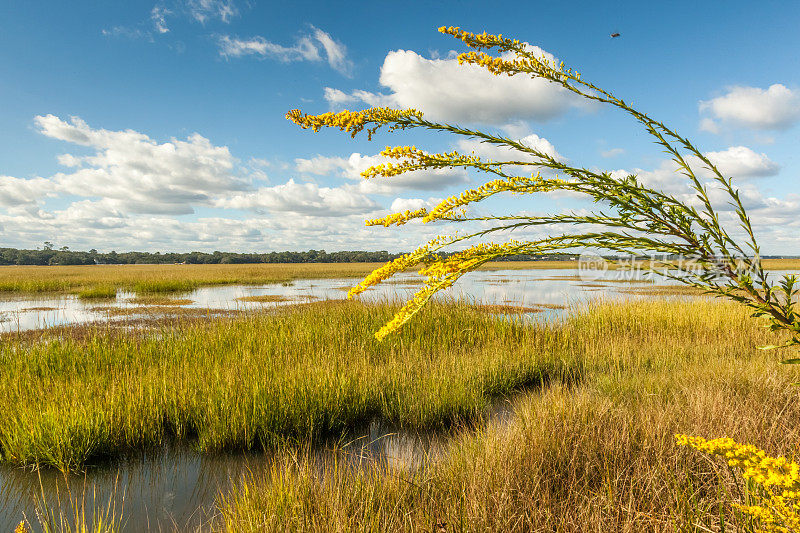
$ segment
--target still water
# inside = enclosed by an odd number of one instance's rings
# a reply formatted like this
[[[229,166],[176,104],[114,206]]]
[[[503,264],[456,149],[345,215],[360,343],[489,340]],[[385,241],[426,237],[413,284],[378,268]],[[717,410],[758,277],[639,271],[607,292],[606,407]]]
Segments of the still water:
[[[619,288],[647,285],[647,281],[634,275],[611,271],[605,273],[598,279],[581,279],[576,270],[554,269],[535,270],[481,271],[466,275],[452,288],[439,296],[461,298],[489,305],[512,305],[532,307],[538,304],[555,305],[585,301],[599,295],[619,297]],[[71,295],[35,296],[19,296],[0,299],[0,333],[106,321],[117,321],[153,315],[155,306],[141,306],[134,303],[135,294],[120,291],[115,299],[86,301]],[[297,280],[291,283],[253,286],[240,285],[205,287],[179,295],[180,300],[190,301],[181,308],[216,312],[245,311],[327,299],[345,299],[349,287],[361,280],[355,279],[317,279],[311,280]],[[417,274],[403,273],[361,295],[364,301],[408,298],[422,281]],[[248,297],[277,296],[281,301],[271,302],[246,301]],[[158,307],[158,316],[169,315],[169,307]],[[657,283],[670,283],[658,279]]]
[[[152,450],[132,455],[116,462],[92,466],[85,474],[65,476],[50,469],[38,472],[5,466],[0,466],[0,531],[11,531],[24,516],[36,524],[35,501],[43,495],[51,508],[59,506],[69,513],[71,499],[85,502],[86,508],[114,506],[125,522],[125,531],[207,529],[216,519],[215,503],[217,496],[250,472],[260,472],[269,466],[273,458],[269,453],[199,454],[186,447]],[[460,298],[486,305],[511,305],[542,309],[530,318],[554,318],[565,312],[563,305],[576,304],[600,297],[610,299],[636,297],[630,291],[674,282],[662,279],[649,280],[626,273],[611,271],[596,275],[591,279],[581,278],[575,270],[542,270],[476,272],[466,276],[443,297]],[[322,465],[335,460],[341,465],[356,468],[379,464],[410,470],[416,469],[435,456],[447,437],[440,434],[420,433],[384,426],[378,420],[337,441],[322,445],[313,452]],[[0,332],[10,332],[57,326],[119,320],[145,316],[153,310],[139,312],[133,294],[120,292],[114,300],[103,302],[84,302],[72,296],[10,298],[0,301]],[[221,312],[257,310],[317,300],[345,298],[347,289],[359,280],[351,279],[326,279],[322,280],[298,280],[289,285],[232,286],[205,287],[179,296],[184,302],[183,308]],[[390,300],[410,297],[422,280],[415,274],[401,274],[361,295],[364,300]],[[488,414],[488,423],[502,423],[514,418],[513,409],[508,401],[501,401]],[[246,301],[246,297],[279,296],[276,302]],[[111,311],[124,309],[133,314],[120,317]]]

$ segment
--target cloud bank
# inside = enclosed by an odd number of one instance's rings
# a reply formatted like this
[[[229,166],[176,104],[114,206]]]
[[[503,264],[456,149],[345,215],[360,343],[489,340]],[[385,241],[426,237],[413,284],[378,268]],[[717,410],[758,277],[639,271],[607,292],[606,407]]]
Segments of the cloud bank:
[[[586,107],[585,103],[579,101],[570,93],[561,87],[543,80],[523,77],[494,76],[482,68],[472,65],[459,65],[455,56],[444,59],[428,59],[411,50],[397,50],[388,53],[381,68],[379,81],[388,89],[388,93],[376,93],[360,90],[347,93],[335,88],[326,87],[324,97],[334,107],[361,103],[371,106],[389,106],[421,109],[432,120],[502,125],[521,119],[546,121],[559,116],[574,107]],[[537,47],[530,47],[535,51],[554,60],[552,55]]]

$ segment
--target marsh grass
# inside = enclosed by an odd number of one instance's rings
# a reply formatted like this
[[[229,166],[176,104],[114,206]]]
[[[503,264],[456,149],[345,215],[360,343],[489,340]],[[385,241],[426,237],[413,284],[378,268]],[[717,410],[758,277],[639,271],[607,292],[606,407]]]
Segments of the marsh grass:
[[[101,306],[92,307],[91,310],[96,313],[104,315],[107,317],[122,317],[141,316],[156,317],[165,315],[183,317],[211,317],[223,315],[232,315],[237,313],[233,310],[221,309],[189,308],[183,307],[179,304],[173,305],[160,304],[142,305],[131,307]]]
[[[280,283],[289,286],[295,279],[332,278],[357,278],[366,274],[379,265],[375,263],[310,263],[306,264],[252,264],[230,265],[104,265],[80,266],[0,266],[0,292],[44,293],[48,292],[77,294],[100,287],[122,289],[144,294],[153,294],[190,291],[200,286],[235,284],[259,284]]]
[[[117,288],[110,285],[99,285],[82,290],[77,293],[78,298],[85,300],[110,299],[115,299],[117,294]]]
[[[186,265],[104,265],[82,266],[0,266],[0,293],[79,293],[104,287],[108,295],[111,288],[129,290],[144,294],[151,294],[189,291],[201,286],[236,284],[263,284],[278,283],[289,287],[297,279],[359,278],[365,276],[381,264],[375,263],[308,263],[302,264]],[[575,261],[505,261],[486,263],[479,270],[575,269],[579,264]],[[766,269],[800,270],[800,260],[763,260]],[[610,268],[614,270],[618,266],[611,263]]]
[[[498,304],[480,304],[476,307],[484,312],[491,313],[513,314],[538,313],[543,311],[543,307],[535,307],[518,305]]]
[[[396,306],[323,301],[280,311],[188,322],[136,336],[111,335],[101,327],[85,330],[77,339],[63,333],[54,337],[34,337],[29,341],[7,338],[0,340],[0,453],[4,462],[21,465],[48,465],[63,469],[80,469],[96,461],[168,442],[188,443],[201,452],[274,447],[284,443],[315,441],[378,418],[390,424],[419,428],[441,428],[458,421],[478,420],[495,397],[579,372],[567,350],[543,350],[543,342],[555,333],[548,329],[532,330],[515,321],[495,319],[466,304],[437,304],[396,343],[379,343],[368,333],[390,317]]]
[[[655,285],[646,287],[628,287],[616,289],[618,293],[643,296],[669,297],[674,296],[694,296],[701,297],[701,296],[712,297],[709,295],[705,295],[703,291],[693,286],[679,285]]]
[[[193,300],[185,298],[178,298],[155,295],[150,295],[148,296],[138,296],[129,300],[128,302],[136,305],[157,306],[181,306],[193,304]]]
[[[541,392],[528,394],[516,404],[516,417],[509,423],[464,432],[450,443],[439,461],[415,473],[384,466],[358,471],[329,464],[321,473],[311,458],[293,450],[266,472],[254,472],[249,480],[219,501],[225,531],[555,531],[574,532],[597,531],[748,531],[749,524],[723,502],[740,500],[741,494],[727,470],[673,444],[675,432],[732,437],[745,442],[757,442],[774,455],[792,455],[800,438],[800,405],[796,400],[799,369],[776,365],[781,355],[755,349],[773,336],[734,304],[703,299],[690,301],[635,301],[623,303],[596,303],[570,317],[562,328],[528,325],[538,356],[569,357],[570,367],[581,368],[582,379],[567,385],[560,380],[550,381]]]
[[[249,296],[239,297],[235,300],[246,302],[250,302],[271,303],[287,301],[290,299],[286,297],[281,295],[258,295],[254,296]]]
[[[195,280],[170,279],[166,280],[150,280],[137,282],[133,284],[132,290],[138,295],[147,295],[169,293],[188,293],[200,286],[200,282]]]
[[[40,477],[39,482],[42,493],[35,498],[35,516],[25,517],[15,529],[15,533],[29,533],[36,531],[47,533],[116,533],[122,530],[122,508],[125,499],[120,500],[120,508],[117,507],[117,496],[116,483],[111,495],[105,503],[98,501],[99,497],[94,488],[89,495],[85,483],[80,494],[74,494],[68,484],[64,495],[58,490],[54,496],[56,503],[47,498]]]

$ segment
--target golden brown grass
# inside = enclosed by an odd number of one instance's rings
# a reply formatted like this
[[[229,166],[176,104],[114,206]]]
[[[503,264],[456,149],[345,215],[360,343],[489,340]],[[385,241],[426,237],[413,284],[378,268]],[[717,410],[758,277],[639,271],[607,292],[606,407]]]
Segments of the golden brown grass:
[[[800,370],[777,364],[782,355],[755,349],[775,339],[740,307],[710,300],[686,301],[646,301],[593,305],[550,334],[535,324],[537,352],[550,357],[573,357],[582,369],[580,380],[569,385],[558,381],[518,401],[515,420],[476,432],[466,431],[452,441],[443,456],[419,472],[398,471],[383,467],[360,472],[330,464],[321,471],[303,453],[287,452],[269,471],[258,473],[223,499],[222,514],[226,531],[427,531],[562,532],[722,531],[747,531],[747,524],[735,516],[723,501],[740,499],[726,468],[673,444],[676,432],[712,437],[726,435],[744,442],[755,442],[774,455],[796,453],[800,435],[800,405],[797,386]]]
[[[220,309],[188,308],[176,305],[152,304],[154,305],[140,305],[133,307],[99,306],[92,307],[91,310],[99,314],[109,317],[128,317],[135,316],[158,317],[164,315],[186,317],[211,317],[215,316],[235,314],[235,311]]]
[[[159,306],[182,306],[192,304],[193,300],[185,298],[174,298],[162,296],[138,296],[129,300],[130,303],[138,305]]]
[[[704,291],[694,286],[684,285],[655,285],[644,287],[627,287],[618,289],[619,293],[644,296],[657,296],[661,297],[678,296],[704,296]]]

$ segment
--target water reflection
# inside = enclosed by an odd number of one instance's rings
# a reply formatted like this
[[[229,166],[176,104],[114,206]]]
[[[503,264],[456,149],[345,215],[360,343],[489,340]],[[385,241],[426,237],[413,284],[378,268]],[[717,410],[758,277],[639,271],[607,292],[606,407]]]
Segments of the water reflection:
[[[133,455],[112,463],[89,467],[86,474],[65,474],[49,469],[37,471],[6,466],[0,467],[0,531],[11,531],[25,516],[36,526],[36,502],[43,498],[47,508],[60,509],[71,519],[73,504],[84,505],[89,517],[95,508],[103,509],[112,508],[124,518],[124,531],[161,530],[205,530],[218,519],[216,504],[217,496],[251,473],[259,473],[267,470],[274,458],[269,452],[247,452],[216,454],[199,454],[186,447],[176,448],[166,447]],[[336,441],[330,441],[314,449],[312,457],[321,473],[331,466],[359,469],[378,464],[408,471],[417,470],[440,451],[446,437],[443,433],[417,432],[387,426],[376,420]]]
[[[10,332],[66,325],[140,318],[175,315],[191,311],[208,310],[222,312],[263,309],[318,300],[346,298],[346,291],[359,279],[314,279],[310,280],[297,280],[292,283],[251,286],[244,285],[203,287],[179,296],[183,300],[189,300],[181,305],[169,306],[140,304],[133,293],[120,291],[114,299],[103,301],[83,301],[72,295],[28,296],[16,296],[0,299],[0,332]],[[595,279],[581,279],[573,269],[538,269],[534,270],[506,270],[473,272],[463,277],[453,288],[437,295],[446,298],[460,298],[485,304],[510,305],[536,307],[540,304],[559,305],[567,303],[578,303],[599,297],[611,298],[630,297],[619,290],[628,287],[647,286],[648,280],[641,278],[625,279],[619,271],[600,272]],[[416,273],[401,273],[388,282],[367,291],[360,297],[366,301],[397,300],[409,298],[422,282]],[[246,298],[272,296],[277,301],[247,301]],[[654,278],[656,284],[674,284],[676,281]],[[561,311],[551,308],[546,314],[558,315]],[[785,273],[776,271],[770,274],[776,276]]]

